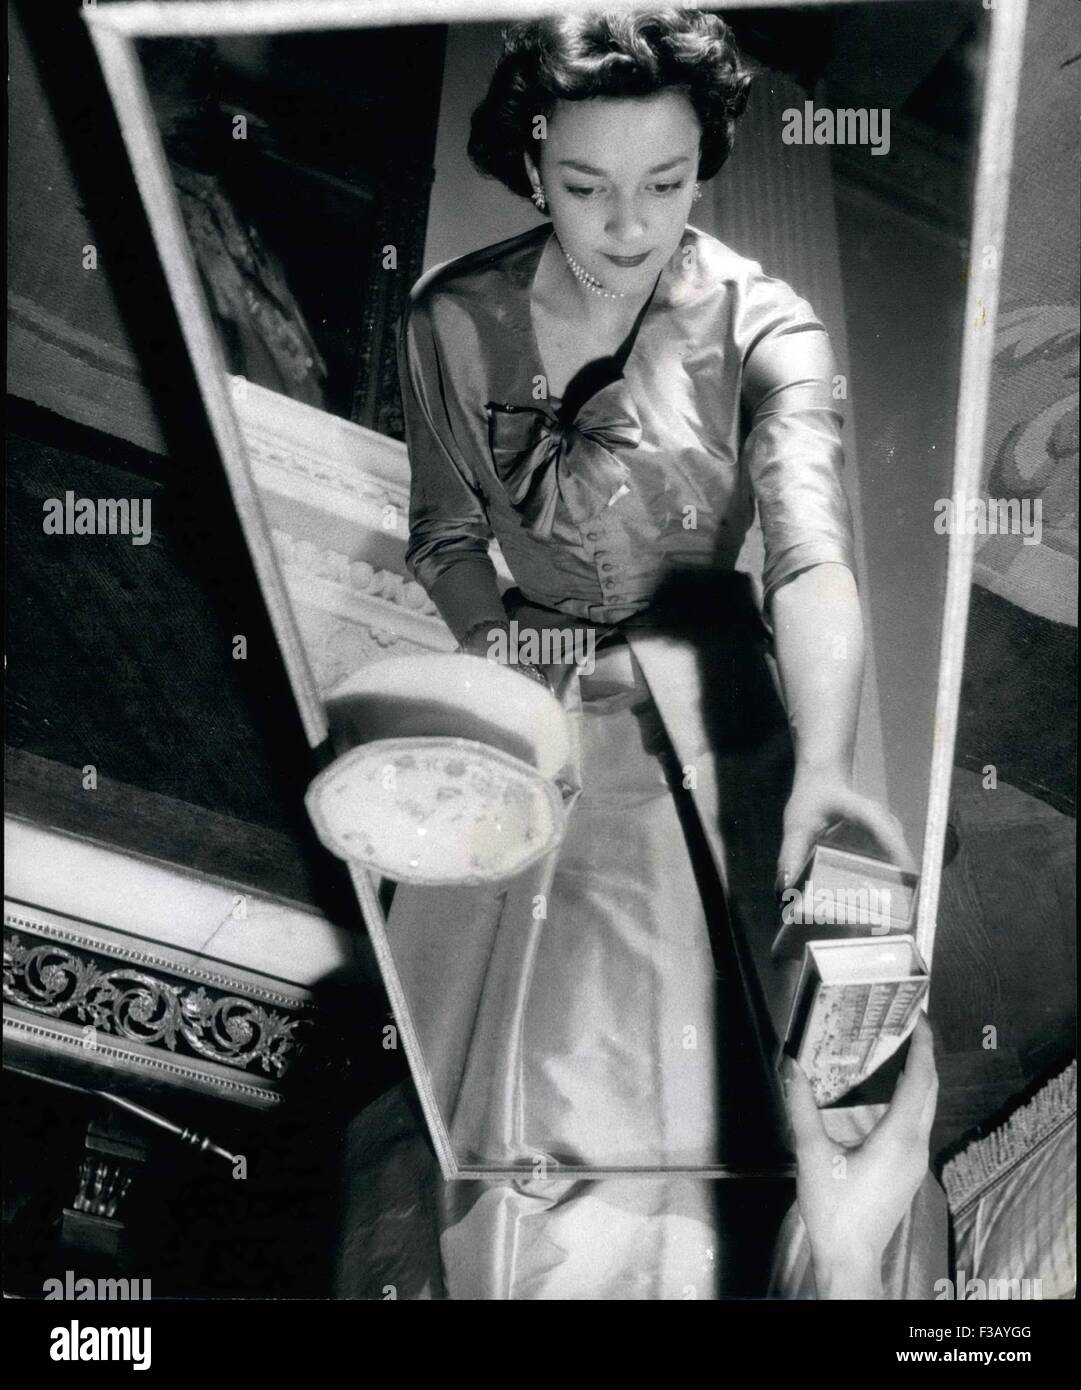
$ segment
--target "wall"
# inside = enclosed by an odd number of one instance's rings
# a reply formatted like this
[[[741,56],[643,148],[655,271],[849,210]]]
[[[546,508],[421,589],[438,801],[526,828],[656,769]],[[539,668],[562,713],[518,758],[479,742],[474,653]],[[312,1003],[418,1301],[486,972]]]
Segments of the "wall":
[[[8,6],[10,43],[10,148],[7,391],[70,419],[161,455],[182,446],[186,420],[198,406],[174,316],[103,81],[78,6]]]
[[[859,426],[861,479],[868,508],[864,539],[868,577],[867,600],[875,633],[881,727],[892,809],[900,816],[917,851],[924,821],[945,581],[946,544],[933,528],[935,499],[950,496],[960,341],[965,287],[962,248],[883,203],[838,184],[837,229],[844,283],[852,394]]]
[[[485,82],[500,52],[500,24],[478,24],[449,26],[435,156],[436,173],[431,198],[424,257],[424,270],[474,249],[517,234],[541,220],[529,202],[511,195],[497,181],[480,176],[469,160],[466,151],[471,113],[483,95]]]

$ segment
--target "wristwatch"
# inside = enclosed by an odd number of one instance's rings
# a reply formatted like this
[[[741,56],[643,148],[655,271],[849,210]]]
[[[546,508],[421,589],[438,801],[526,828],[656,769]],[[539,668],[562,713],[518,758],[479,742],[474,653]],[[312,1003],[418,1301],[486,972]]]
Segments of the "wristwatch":
[[[542,668],[532,663],[520,661],[508,666],[508,669],[516,670],[541,684],[551,692],[553,688],[549,679]]]
[[[474,633],[481,632],[488,633],[494,628],[503,628],[509,634],[510,630],[508,620],[485,619],[472,624],[462,637],[458,650],[466,654],[480,655],[480,653],[469,651],[469,642]],[[543,686],[552,693],[553,686],[542,668],[531,662],[518,660],[498,663],[518,672]],[[494,659],[486,654],[484,659]]]

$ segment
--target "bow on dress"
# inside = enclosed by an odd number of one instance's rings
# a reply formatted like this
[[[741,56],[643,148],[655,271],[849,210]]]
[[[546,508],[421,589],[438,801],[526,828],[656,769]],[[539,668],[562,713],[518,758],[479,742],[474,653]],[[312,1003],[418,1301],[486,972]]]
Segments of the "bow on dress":
[[[627,489],[628,468],[611,450],[618,448],[636,448],[641,440],[642,426],[624,379],[618,379],[599,390],[583,404],[572,422],[564,424],[551,409],[488,402],[489,443],[497,475],[530,534],[543,539],[551,536],[560,498],[573,520],[583,522],[594,516]]]

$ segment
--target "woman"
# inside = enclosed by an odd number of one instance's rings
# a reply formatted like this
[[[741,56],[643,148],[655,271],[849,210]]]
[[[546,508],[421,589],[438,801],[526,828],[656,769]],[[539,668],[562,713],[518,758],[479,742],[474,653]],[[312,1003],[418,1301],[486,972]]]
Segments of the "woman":
[[[539,1179],[448,1193],[443,1253],[464,1297],[713,1297],[735,1291],[718,1270],[737,1250],[723,1232],[738,1185],[669,1179],[567,1184],[549,1181],[553,1166],[777,1168],[780,1139],[769,1079],[755,1058],[741,980],[724,931],[725,908],[743,934],[772,928],[775,891],[799,871],[817,835],[842,818],[868,832],[891,859],[908,859],[895,819],[850,787],[862,663],[862,631],[828,337],[806,301],[686,220],[701,186],[727,159],[751,80],[726,25],[714,15],[680,11],[553,18],[511,27],[488,93],[475,113],[469,151],[475,163],[549,216],[540,227],[433,269],[415,287],[401,328],[400,363],[412,482],[408,563],[466,652],[515,658],[523,632],[576,635],[519,670],[551,685],[578,729],[581,789],[562,847],[543,877],[505,895],[468,1041],[459,1048],[451,1137],[462,1159],[524,1167]],[[764,660],[769,639],[735,571],[757,511],[764,541],[761,602],[778,663],[787,728]],[[389,927],[401,954],[427,925],[407,909]],[[494,536],[518,587],[501,596],[488,546]],[[433,1008],[448,1008],[455,982],[429,976]],[[776,1199],[760,1203],[763,1231],[776,1228]],[[484,904],[462,908],[460,940]],[[578,666],[551,657],[558,650],[588,654]]]

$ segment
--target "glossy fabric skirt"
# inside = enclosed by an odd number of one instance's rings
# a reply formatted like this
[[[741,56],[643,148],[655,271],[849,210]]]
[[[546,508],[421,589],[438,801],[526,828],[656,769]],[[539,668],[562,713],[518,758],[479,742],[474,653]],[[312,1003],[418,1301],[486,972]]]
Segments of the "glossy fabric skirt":
[[[493,1046],[474,1045],[450,1128],[462,1151],[544,1172],[553,1164],[604,1167],[698,1166],[718,1162],[721,1106],[716,1031],[721,1004],[705,908],[672,785],[671,753],[656,707],[625,643],[599,652],[592,675],[570,675],[562,699],[578,733],[580,796],[571,810],[548,890],[538,894],[528,922],[497,934],[492,951],[509,962],[491,961],[488,972],[501,979],[516,975],[515,1010],[493,1003],[499,1026],[483,1029]]]
[[[400,1175],[407,1197],[369,1155],[350,1183],[361,1214],[352,1227],[369,1235],[355,1257],[371,1260],[382,1247],[390,1263],[385,1282],[403,1278],[413,1291],[398,1296],[479,1299],[681,1299],[765,1296],[780,1222],[794,1195],[762,1097],[768,1089],[728,939],[721,886],[659,713],[630,647],[621,642],[598,652],[593,674],[566,673],[559,694],[577,733],[580,793],[550,872],[532,883],[531,911],[493,912],[496,930],[467,932],[468,922],[447,925],[464,945],[410,978],[426,1054],[456,1058],[438,1084],[457,1161],[521,1168],[521,1179],[444,1183],[425,1163],[416,1133],[400,1111],[390,1143],[410,1152]],[[745,1172],[747,1177],[708,1179],[671,1174],[576,1180],[566,1168],[648,1169],[717,1166]],[[404,1201],[417,1261],[400,1245],[403,1227],[356,1190],[365,1173]],[[798,1228],[789,1223],[782,1256],[790,1297],[807,1281]],[[389,933],[403,966],[423,936],[392,916]],[[475,961],[464,946],[473,936],[485,942]],[[346,1273],[344,1296],[365,1295]]]

